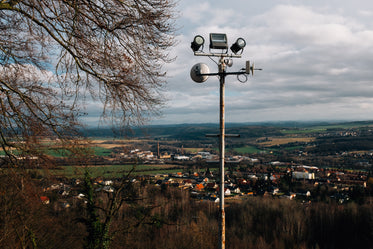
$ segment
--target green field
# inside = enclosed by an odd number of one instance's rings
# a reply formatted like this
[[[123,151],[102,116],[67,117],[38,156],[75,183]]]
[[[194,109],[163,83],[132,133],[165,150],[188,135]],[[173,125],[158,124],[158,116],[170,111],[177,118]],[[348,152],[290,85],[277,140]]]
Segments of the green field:
[[[305,134],[314,133],[325,132],[326,130],[333,129],[348,129],[355,128],[368,127],[372,127],[373,124],[370,122],[352,122],[350,123],[340,123],[332,124],[318,125],[302,128],[297,128],[287,129],[281,130],[281,133],[285,134]]]
[[[204,148],[184,148],[184,151],[188,153],[197,153],[204,150]]]
[[[235,148],[233,150],[238,153],[243,154],[254,154],[263,152],[263,150],[261,150],[255,147],[256,146],[251,146],[247,145],[247,146]]]
[[[281,134],[282,133],[285,135],[304,134],[317,133],[322,132],[327,130],[327,128],[323,127],[314,127],[312,128],[295,129],[287,130],[281,130]]]
[[[112,150],[111,149],[95,146],[94,148],[93,146],[93,151],[96,156],[110,156],[112,152]]]
[[[303,149],[303,146],[292,146],[290,147],[285,147],[284,149],[288,151],[300,150]]]
[[[78,177],[78,178],[83,176],[86,169],[88,169],[93,178],[98,176],[108,178],[122,177],[127,175],[134,167],[131,165],[105,165],[103,166],[88,166],[84,167],[78,166],[62,166],[57,169],[48,170],[50,174],[57,176],[61,176],[69,178]],[[147,174],[145,175],[156,174],[164,174],[180,172],[183,170],[181,169],[176,169],[173,167],[168,167],[149,165],[137,165],[131,173],[131,175],[140,175]],[[39,173],[43,174],[41,171]]]
[[[71,154],[70,153],[68,150],[60,148],[57,148],[53,149],[48,149],[46,153],[51,156],[56,157],[67,157]],[[92,151],[93,155],[100,156],[110,156],[112,152],[112,150],[110,149],[97,146],[95,146],[90,148]]]

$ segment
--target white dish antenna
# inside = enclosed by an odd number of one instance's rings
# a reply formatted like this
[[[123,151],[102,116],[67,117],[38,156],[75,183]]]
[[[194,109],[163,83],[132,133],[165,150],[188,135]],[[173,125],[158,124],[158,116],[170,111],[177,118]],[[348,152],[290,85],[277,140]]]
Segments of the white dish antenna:
[[[202,83],[206,81],[207,80],[209,76],[207,75],[202,75],[204,74],[208,74],[210,73],[209,69],[207,65],[203,63],[198,63],[193,66],[190,72],[190,77],[191,75],[192,80],[198,83]]]

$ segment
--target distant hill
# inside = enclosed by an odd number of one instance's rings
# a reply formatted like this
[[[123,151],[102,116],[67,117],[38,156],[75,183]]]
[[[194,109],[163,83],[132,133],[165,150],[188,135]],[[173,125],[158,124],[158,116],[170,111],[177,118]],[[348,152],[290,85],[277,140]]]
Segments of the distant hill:
[[[170,139],[185,140],[206,140],[205,134],[219,134],[219,124],[207,123],[205,124],[178,124],[145,126],[140,128],[133,128],[124,130],[108,128],[91,128],[82,130],[82,135],[86,137],[104,137],[123,138],[121,137],[134,138]],[[373,126],[373,121],[338,122],[302,122],[289,121],[285,122],[272,122],[250,123],[226,123],[226,134],[239,134],[243,138],[250,138],[272,136],[284,136],[283,129],[298,131],[296,130],[319,129],[333,129],[337,128],[346,129],[356,127]]]

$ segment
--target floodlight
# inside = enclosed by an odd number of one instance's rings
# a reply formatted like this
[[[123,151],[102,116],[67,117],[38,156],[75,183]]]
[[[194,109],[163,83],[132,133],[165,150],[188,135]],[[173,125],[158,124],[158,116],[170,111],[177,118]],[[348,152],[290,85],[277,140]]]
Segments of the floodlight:
[[[210,49],[228,49],[227,38],[226,34],[216,33],[210,33]]]
[[[236,54],[246,46],[246,43],[244,39],[242,38],[238,38],[236,41],[230,48],[234,54]]]
[[[204,38],[202,36],[198,35],[197,34],[194,38],[192,44],[191,42],[191,47],[194,52],[195,52],[199,50],[202,45],[203,47],[204,42]]]

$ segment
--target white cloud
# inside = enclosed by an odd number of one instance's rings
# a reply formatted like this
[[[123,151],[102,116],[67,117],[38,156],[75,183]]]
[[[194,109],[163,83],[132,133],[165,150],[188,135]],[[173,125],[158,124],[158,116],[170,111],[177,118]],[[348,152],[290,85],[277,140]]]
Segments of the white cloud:
[[[42,70],[35,66],[30,64],[22,64],[24,65],[16,64],[11,64],[7,66],[0,65],[0,74],[2,74],[2,77],[12,77],[17,76],[15,77],[20,77],[26,81],[31,81],[44,82],[46,83],[51,82],[55,80],[54,74],[51,72],[47,70]]]
[[[168,66],[170,78],[167,88],[170,101],[164,112],[164,118],[155,122],[171,123],[190,122],[217,122],[219,86],[218,79],[213,77],[203,84],[194,84],[189,76],[190,68],[199,61],[208,64],[211,71],[217,71],[217,66],[206,57],[194,57],[190,47],[190,42],[196,34],[204,35],[207,44],[209,32],[227,32],[229,42],[233,43],[236,38],[243,37],[247,43],[242,59],[234,59],[234,66],[227,71],[236,71],[243,67],[246,59],[252,61],[265,71],[256,71],[254,77],[250,76],[246,84],[239,83],[234,76],[227,76],[226,93],[227,122],[239,122],[268,120],[335,119],[370,119],[373,113],[371,93],[373,89],[371,82],[373,75],[371,68],[373,61],[373,21],[366,17],[372,4],[361,1],[353,9],[348,1],[330,1],[326,3],[320,0],[310,1],[266,1],[262,3],[254,3],[246,1],[238,1],[234,7],[231,2],[223,1],[205,2],[199,5],[197,0],[189,1],[181,1],[183,15],[179,21],[183,27],[180,31],[180,45],[173,50],[178,57],[174,64]],[[209,50],[206,44],[204,50]]]

